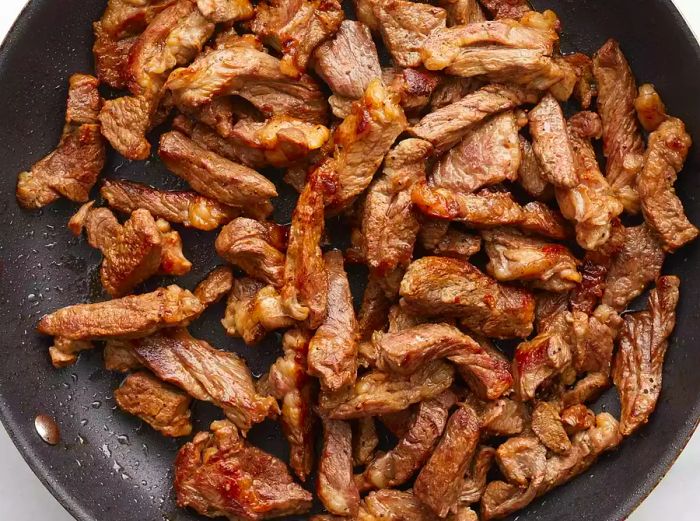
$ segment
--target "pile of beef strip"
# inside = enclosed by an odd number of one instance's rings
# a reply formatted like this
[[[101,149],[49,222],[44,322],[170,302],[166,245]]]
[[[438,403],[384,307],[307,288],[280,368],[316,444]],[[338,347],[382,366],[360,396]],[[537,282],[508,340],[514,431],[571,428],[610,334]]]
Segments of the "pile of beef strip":
[[[673,186],[692,144],[682,121],[668,114],[653,85],[638,86],[618,42],[610,40],[593,56],[559,54],[560,24],[554,12],[534,13],[523,0],[437,0],[436,5],[405,0],[355,0],[356,20],[347,19],[338,0],[209,0],[112,0],[94,28],[96,77],[79,74],[70,79],[65,128],[57,148],[18,178],[17,199],[24,208],[40,208],[62,197],[83,204],[68,227],[102,252],[101,281],[112,300],[68,306],[42,318],[37,329],[55,339],[49,353],[56,368],[74,364],[80,352],[101,343],[107,369],[129,373],[115,395],[118,405],[168,437],[191,435],[191,400],[205,400],[221,408],[223,418],[182,446],[174,466],[177,503],[209,517],[256,520],[310,512],[314,496],[302,485],[315,475],[316,495],[327,512],[312,520],[487,520],[505,517],[582,472],[647,422],[661,391],[663,360],[675,322],[680,280],[660,274],[665,257],[697,237],[699,230],[688,221]],[[222,328],[252,347],[272,331],[284,330],[279,358],[262,378],[255,380],[242,357],[193,337],[186,327],[222,297],[228,299]],[[156,150],[165,166],[192,188],[178,193],[118,179],[104,180],[99,189],[104,206],[88,199],[103,167],[107,145],[132,161],[149,157],[149,131],[166,121],[173,121]],[[224,262],[192,291],[175,285],[133,294],[153,274],[182,275],[191,269],[177,227],[217,232],[216,252]],[[267,166],[285,169],[285,180],[300,192],[290,226],[270,222],[276,186],[258,171]],[[266,420],[280,421],[291,451],[288,464],[255,447],[247,430]],[[345,263],[364,263],[370,272],[360,310],[354,309]],[[353,242],[346,252],[326,248],[325,219],[340,215]],[[621,417],[594,413],[588,405],[613,384],[620,395]],[[630,303],[651,286],[645,310],[622,315]],[[581,111],[566,119],[559,104],[575,96]],[[378,429],[391,432],[392,447],[378,452]],[[123,90],[121,98],[101,99],[99,84]],[[511,357],[492,341],[508,339],[520,342]],[[377,47],[383,44],[393,65],[381,67]],[[605,164],[598,164],[594,144],[602,142]],[[643,224],[625,226],[630,216]]]

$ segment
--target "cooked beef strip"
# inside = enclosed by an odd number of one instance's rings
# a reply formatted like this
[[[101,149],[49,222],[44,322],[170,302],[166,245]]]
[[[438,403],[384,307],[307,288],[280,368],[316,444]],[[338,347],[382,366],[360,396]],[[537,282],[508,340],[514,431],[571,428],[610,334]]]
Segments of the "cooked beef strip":
[[[417,182],[425,179],[425,159],[432,149],[430,143],[417,139],[407,139],[402,141],[386,155],[383,173],[370,186],[366,194],[362,216],[363,251],[366,263],[377,277],[382,277],[400,267],[405,268],[410,262],[419,227],[419,223],[411,200],[411,188]]]
[[[143,366],[134,353],[132,347],[128,341],[112,340],[108,340],[105,345],[103,352],[103,357],[105,370],[126,373],[142,368]]]
[[[308,358],[308,373],[318,377],[324,390],[336,391],[351,385],[355,382],[357,370],[357,326],[350,287],[344,267],[342,252],[336,250],[326,253],[323,258],[328,279],[327,297],[328,301],[326,317],[317,330],[309,345]]]
[[[437,256],[449,257],[461,260],[467,260],[481,250],[481,237],[477,235],[472,235],[450,226],[447,232],[432,250],[431,253]]]
[[[491,468],[496,454],[495,449],[489,446],[480,446],[477,450],[471,463],[471,468],[466,474],[462,484],[458,499],[458,505],[465,507],[480,501],[487,484],[487,475]]]
[[[572,188],[557,188],[555,192],[559,206],[564,216],[575,223],[577,243],[586,250],[595,250],[608,241],[612,230],[612,223],[622,212],[624,208],[601,172],[590,138],[600,137],[602,129],[599,117],[593,112],[580,112],[569,120],[569,135],[573,147],[575,163],[580,183]]]
[[[370,417],[356,419],[353,424],[352,443],[353,462],[354,466],[364,466],[370,463],[374,458],[379,442],[378,434],[376,428],[375,419]]]
[[[384,330],[387,322],[387,317],[391,304],[376,276],[370,275],[364,292],[360,310],[357,317],[358,323],[358,337],[361,342],[370,340],[373,333],[378,330]]]
[[[383,68],[382,77],[384,82],[388,87],[399,95],[400,99],[400,103],[407,115],[415,116],[419,116],[429,104],[431,99],[432,94],[437,87],[440,79],[437,74],[423,69],[415,69],[408,67],[404,68],[398,67]]]
[[[431,111],[435,111],[460,100],[469,94],[474,92],[483,86],[481,80],[473,78],[465,78],[450,76],[442,76],[432,95],[430,102]]]
[[[461,319],[463,324],[478,333],[497,338],[525,337],[531,334],[535,304],[532,295],[526,291],[518,288],[501,285],[467,262],[441,257],[423,257],[410,265],[402,282],[400,294],[403,298],[403,303],[410,311],[428,316],[456,317]]]
[[[476,126],[465,136],[461,142],[438,161],[432,173],[431,180],[432,185],[457,191],[467,194],[485,186],[496,184],[506,180],[512,181],[516,179],[521,158],[518,137],[518,130],[513,112],[507,112],[495,116],[481,124]]]
[[[547,200],[552,198],[552,187],[545,178],[543,170],[538,158],[535,154],[531,144],[525,137],[519,136],[520,147],[521,151],[521,160],[518,172],[518,181],[524,190],[533,197],[539,200]]]
[[[166,333],[161,333],[137,340],[133,349],[142,364],[162,380],[180,387],[196,399],[210,401],[223,409],[227,417],[242,430],[246,431],[269,416],[274,417],[279,411],[277,403],[273,397],[257,395],[250,371],[243,360],[233,353],[215,349],[205,341],[193,338],[185,329],[179,329]]]
[[[281,296],[274,287],[249,278],[234,279],[233,287],[228,299],[224,318],[222,322],[227,334],[234,337],[242,337],[246,344],[253,345],[261,341],[269,331],[285,328],[294,324],[294,320],[287,313],[283,305]]]
[[[210,306],[221,300],[225,295],[229,293],[232,287],[234,278],[232,270],[228,267],[224,266],[219,266],[210,272],[196,287],[193,293],[206,307]]]
[[[481,349],[472,353],[463,353],[451,356],[449,360],[455,364],[462,378],[476,395],[484,399],[493,400],[510,391],[512,387],[513,379],[510,370],[510,361],[491,343],[482,337],[475,337]]]
[[[700,232],[686,217],[682,203],[676,194],[673,186],[676,180],[676,176],[683,168],[692,140],[681,120],[671,117],[650,134],[643,169],[637,178],[637,188],[645,221],[659,236],[666,251],[673,252],[696,238]]]
[[[496,19],[518,19],[532,10],[529,4],[528,0],[480,0],[481,3],[489,13]]]
[[[354,388],[334,393],[322,393],[319,405],[324,414],[333,419],[349,419],[386,414],[403,410],[414,404],[434,397],[449,388],[453,381],[454,371],[450,365],[438,359],[422,367],[416,372],[409,376],[389,374],[374,370],[366,373],[358,378]]]
[[[532,237],[528,237],[512,229],[506,228],[498,228],[494,230],[486,230],[482,232],[485,243],[485,250],[490,259],[486,269],[490,275],[503,282],[519,280],[528,282],[534,287],[548,291],[559,292],[565,292],[575,288],[582,280],[581,274],[577,271],[578,260],[565,246],[540,240]]]
[[[317,488],[317,493],[326,510],[334,514],[346,516],[356,516],[359,510],[360,496],[353,478],[353,470],[352,447],[351,441],[352,435],[350,424],[341,420],[323,419],[323,443],[319,460],[319,466]]]
[[[314,52],[315,64],[315,69],[318,74],[328,85],[335,95],[351,99],[357,99],[362,97],[371,80],[381,77],[381,68],[376,47],[372,39],[369,29],[363,23],[352,20],[344,20],[333,39],[320,45]]]
[[[587,110],[592,106],[593,98],[597,96],[597,86],[595,78],[593,74],[593,63],[590,57],[584,54],[578,53],[574,53],[563,57],[576,71],[577,77],[577,82],[573,92],[574,96],[579,102],[582,109]]]
[[[99,81],[90,75],[75,74],[70,79],[65,123],[61,139],[57,147],[48,155],[32,166],[31,171],[19,173],[16,194],[18,203],[24,208],[35,209],[45,206],[63,197],[75,202],[87,202],[90,192],[103,168],[105,160],[105,148],[97,118],[102,101],[98,91]]]
[[[567,453],[571,448],[571,443],[564,428],[562,420],[556,407],[548,402],[539,402],[535,407],[532,413],[532,429],[542,444],[550,450],[559,454]]]
[[[139,37],[130,51],[128,61],[123,72],[126,83],[133,96],[129,96],[106,101],[100,113],[103,135],[118,152],[128,159],[146,159],[150,152],[150,143],[146,140],[145,133],[153,126],[155,114],[162,96],[162,90],[171,70],[177,66],[187,64],[201,51],[204,44],[214,32],[214,25],[206,20],[192,0],[180,0],[158,14]]]
[[[372,489],[380,489],[397,487],[407,482],[426,462],[439,440],[447,423],[450,408],[456,403],[457,397],[452,391],[447,390],[434,398],[421,402],[418,406],[416,414],[410,423],[407,430],[400,438],[396,446],[384,454],[380,454],[369,464],[361,475],[356,476],[356,481],[362,492]]]
[[[36,328],[43,334],[74,340],[108,339],[116,337],[125,338],[137,338],[147,336],[162,328],[179,327],[186,325],[192,318],[198,316],[203,309],[203,304],[189,291],[173,285],[146,294],[134,295],[108,301],[89,304],[80,304],[66,307],[43,317]]]
[[[574,159],[574,151],[568,133],[565,119],[559,102],[549,93],[542,100],[529,114],[530,132],[533,138],[533,149],[542,167],[542,172],[545,179],[556,187],[565,188],[575,188],[579,183],[579,178]]]
[[[648,284],[656,279],[660,274],[665,256],[661,245],[653,232],[646,223],[638,226],[625,229],[622,250],[615,256],[608,273],[602,302],[620,312],[624,310],[631,301],[642,293]]]
[[[207,231],[213,230],[237,217],[241,210],[228,206],[194,192],[180,191],[164,191],[145,185],[124,180],[105,180],[102,185],[100,193],[110,206],[120,212],[129,214],[140,208],[148,210],[154,217],[161,218],[173,223],[178,223],[190,227]]]
[[[399,134],[405,130],[407,123],[403,110],[398,104],[397,95],[389,90],[376,78],[370,83],[361,99],[352,106],[351,112],[336,129],[333,135],[334,153],[332,159],[325,163],[325,167],[330,177],[328,181],[333,188],[332,197],[327,198],[326,203],[330,211],[337,212],[347,207],[367,188],[389,149]]]
[[[589,315],[579,311],[574,311],[571,318],[571,340],[574,367],[578,373],[593,372],[599,372],[609,376],[612,362],[613,347],[622,323],[620,316],[609,306],[600,305]]]
[[[446,10],[447,14],[447,26],[463,25],[482,22],[486,20],[486,16],[477,0],[439,0],[438,5]]]
[[[533,233],[558,240],[566,240],[570,238],[572,234],[568,223],[557,210],[553,209],[546,204],[538,201],[533,201],[526,204],[522,209],[522,214],[523,220],[516,226],[526,232]]]
[[[497,447],[496,460],[501,471],[508,481],[521,487],[528,487],[532,488],[533,482],[542,482],[546,465],[546,448],[531,434],[510,438]]]
[[[595,423],[595,413],[583,404],[577,404],[564,409],[560,412],[560,416],[564,429],[570,436],[582,431],[590,429]]]
[[[610,381],[609,376],[601,373],[590,373],[575,384],[573,388],[564,392],[562,396],[562,405],[566,407],[595,401],[604,391],[610,387]]]
[[[185,135],[173,130],[163,135],[160,142],[159,156],[171,172],[185,180],[198,192],[227,205],[246,209],[248,213],[256,217],[266,217],[272,210],[271,197],[277,196],[277,192],[273,184],[263,176],[250,168],[237,164],[199,146]]]
[[[302,73],[296,80],[285,75],[280,71],[281,60],[250,46],[233,45],[221,47],[199,56],[190,67],[175,70],[169,78],[165,88],[172,91],[178,107],[200,107],[218,96],[237,95],[249,101],[266,116],[283,115],[294,117],[313,124],[324,124],[327,116],[327,104],[324,95],[316,81],[308,75]]]
[[[225,22],[230,23],[243,20],[247,20],[253,17],[254,11],[252,4],[247,0],[197,0],[197,5],[202,14],[210,21],[216,23],[221,23]]]
[[[417,238],[418,242],[425,250],[430,251],[434,250],[438,245],[447,235],[451,227],[450,221],[437,218],[431,218],[421,214],[420,219],[421,227]]]
[[[398,65],[404,67],[419,67],[422,61],[420,51],[424,43],[435,30],[446,27],[447,14],[445,10],[431,5],[403,0],[386,0],[388,1],[375,3],[373,13],[377,20],[382,39],[394,62]]]
[[[530,341],[521,343],[516,350],[512,368],[512,372],[514,380],[514,389],[519,400],[525,401],[533,399],[540,385],[550,378],[559,374],[571,363],[572,357],[570,346],[560,334],[544,332]]]
[[[652,132],[657,130],[662,123],[666,121],[668,117],[665,105],[653,84],[644,84],[639,87],[638,95],[634,103],[639,121],[647,132]]]
[[[310,174],[305,187],[298,200],[292,216],[284,274],[284,285],[281,290],[282,302],[287,313],[296,320],[305,321],[311,329],[317,328],[326,318],[328,279],[320,245],[325,228],[324,211],[325,195],[324,197],[325,174],[322,166]]]
[[[457,101],[432,112],[424,117],[409,130],[413,135],[431,142],[435,147],[437,153],[445,152],[460,141],[473,126],[493,114],[514,108],[527,102],[534,102],[537,98],[531,93],[518,88],[495,84],[481,88]]]
[[[625,167],[628,156],[640,155],[644,153],[644,144],[637,120],[634,104],[637,94],[636,81],[625,57],[616,41],[611,39],[593,57],[593,69],[598,88],[597,108],[603,123],[603,132],[604,154],[607,159],[606,166],[606,177],[613,190],[619,195],[623,192],[627,193],[621,200],[628,211],[634,210],[636,206],[635,178],[637,172]],[[631,198],[632,204],[625,204]]]
[[[283,251],[285,247],[286,230],[282,227],[273,223],[256,221],[252,219],[238,217],[223,227],[216,240],[215,247],[218,254],[227,261],[243,270],[250,276],[278,288],[282,287],[284,274],[285,256]]]
[[[132,47],[136,43],[138,36],[131,36],[120,39],[116,39],[112,36],[104,29],[102,20],[93,24],[95,40],[92,48],[95,68],[95,73],[100,82],[109,86],[115,89],[122,89],[126,87],[126,83],[123,76],[123,72],[128,62],[128,58]]]
[[[172,437],[187,436],[191,434],[190,409],[191,398],[187,394],[164,383],[145,371],[140,371],[129,375],[114,393],[115,402],[123,410],[138,417],[165,436]]]
[[[175,463],[175,480],[174,487],[177,497],[177,505],[183,508],[189,507],[208,517],[226,517],[231,521],[253,521],[308,512],[312,505],[312,495],[294,482],[283,462],[242,440],[233,424],[226,421],[218,421],[211,424],[211,432],[201,432],[179,450]]]
[[[414,484],[414,492],[417,498],[432,509],[438,516],[445,517],[456,503],[459,497],[463,483],[463,478],[472,460],[479,441],[480,429],[478,417],[472,408],[461,403],[459,407],[452,415],[448,421],[443,436],[418,476]]]
[[[469,404],[479,415],[482,432],[483,436],[494,436],[498,437],[509,436],[513,436],[523,433],[530,424],[530,416],[528,408],[524,403],[508,398],[501,398],[497,400],[487,400],[485,401],[470,395],[465,399],[465,403]]]
[[[648,310],[626,315],[619,342],[619,348],[614,363],[613,378],[619,394],[622,407],[620,432],[627,437],[647,422],[649,417],[654,410],[661,390],[663,371],[663,364],[668,344],[668,339],[675,326],[680,281],[677,277],[665,276],[658,279],[656,288],[649,295]]]

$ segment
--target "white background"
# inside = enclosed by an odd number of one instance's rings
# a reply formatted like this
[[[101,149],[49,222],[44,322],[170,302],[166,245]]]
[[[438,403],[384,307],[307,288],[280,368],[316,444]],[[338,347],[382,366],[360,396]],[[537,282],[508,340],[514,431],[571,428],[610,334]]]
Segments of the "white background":
[[[0,519],[11,521],[73,521],[72,517],[58,504],[26,465],[0,425]],[[667,476],[650,496],[629,519],[629,521],[656,521],[661,518],[676,521],[697,521],[700,516],[697,510],[698,492],[700,489],[700,430],[693,438],[686,449]],[[0,0],[0,39],[4,36],[27,0]],[[700,2],[696,0],[674,0],[697,35],[700,35]]]

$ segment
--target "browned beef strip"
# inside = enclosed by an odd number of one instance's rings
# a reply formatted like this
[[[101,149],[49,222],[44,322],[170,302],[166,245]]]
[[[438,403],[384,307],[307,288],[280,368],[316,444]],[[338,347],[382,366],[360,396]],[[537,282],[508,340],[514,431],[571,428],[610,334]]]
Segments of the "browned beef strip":
[[[581,53],[575,53],[563,57],[576,71],[577,77],[576,85],[573,92],[574,96],[580,103],[582,109],[587,110],[592,106],[593,98],[597,96],[597,86],[593,71],[593,63],[590,57]]]
[[[535,154],[531,144],[525,137],[519,136],[521,152],[521,161],[518,173],[518,181],[525,191],[533,197],[539,200],[546,200],[552,198],[552,188],[545,178],[542,167],[539,160]]]
[[[570,346],[560,334],[544,332],[530,341],[520,344],[517,349],[513,361],[512,373],[514,380],[514,389],[519,400],[526,401],[534,398],[539,387],[548,379],[561,373],[571,362],[572,358]]]
[[[359,341],[363,342],[370,340],[373,333],[378,330],[384,330],[387,323],[387,316],[391,305],[391,301],[386,295],[376,276],[370,275],[363,297],[358,317],[358,329]]]
[[[561,454],[568,452],[571,448],[571,443],[565,430],[557,407],[545,401],[538,403],[535,407],[532,414],[532,429],[544,446],[556,453]]]
[[[400,103],[407,115],[416,116],[420,115],[429,104],[433,93],[439,84],[439,76],[435,73],[422,69],[394,67],[383,69],[382,78],[389,89],[399,94],[400,99]]]
[[[619,394],[622,406],[620,432],[627,437],[647,422],[656,405],[661,390],[664,360],[668,344],[668,339],[675,326],[680,281],[677,277],[665,276],[658,279],[656,288],[650,293],[647,310],[625,316],[624,323],[619,342],[619,349],[614,362],[613,378]]]
[[[668,117],[665,105],[653,84],[644,84],[639,87],[638,95],[634,103],[638,118],[640,122],[646,131],[651,132],[656,131],[659,127]]]
[[[402,491],[390,489],[384,489],[370,493],[363,501],[360,508],[359,519],[363,519],[401,521],[405,520],[418,521],[437,521],[441,518],[436,515],[416,497],[412,491]],[[466,507],[457,507],[455,512],[446,517],[446,521],[478,521],[478,517],[474,511]],[[315,516],[311,521],[332,521],[320,516]],[[336,517],[334,521],[339,521]]]
[[[249,0],[197,0],[198,7],[202,14],[209,20],[214,23],[235,22],[252,18],[254,11],[253,7]]]
[[[459,506],[468,506],[478,502],[481,498],[486,487],[487,481],[487,476],[492,466],[496,453],[495,449],[489,446],[480,446],[477,450],[471,464],[471,468],[467,473],[464,479],[458,500]]]
[[[208,307],[221,300],[231,290],[233,283],[233,273],[230,267],[220,266],[210,272],[196,287],[193,293],[204,305]]]
[[[203,515],[250,521],[304,513],[311,509],[312,495],[294,482],[283,462],[257,448],[240,438],[235,426],[225,421],[218,421],[211,424],[211,432],[199,432],[191,442],[185,444],[178,453],[175,463],[175,489],[178,506],[192,508]]]
[[[128,376],[114,394],[115,401],[121,409],[140,418],[162,434],[171,437],[188,436],[192,430],[192,425],[190,421],[190,408],[191,399],[187,394],[164,383],[145,371],[139,371]]]
[[[482,4],[491,15],[496,19],[501,19],[505,18],[510,19],[518,19],[532,10],[529,4],[528,0],[480,0]]]
[[[438,5],[446,10],[447,14],[447,26],[463,25],[471,23],[478,23],[486,20],[486,15],[477,0],[439,0]]]
[[[422,315],[460,318],[463,324],[477,332],[491,337],[502,338],[527,337],[532,330],[535,303],[532,295],[526,291],[513,287],[501,285],[467,262],[441,257],[425,257],[414,262],[410,265],[402,282],[400,294],[407,309]]]
[[[323,419],[323,444],[319,461],[319,470],[317,486],[317,493],[326,510],[334,514],[346,516],[355,516],[359,510],[360,496],[353,477],[352,443],[351,445],[352,431],[349,423],[339,420]]]
[[[371,417],[357,419],[353,424],[352,442],[353,462],[354,466],[365,466],[371,462],[374,458],[379,442],[375,419]]]

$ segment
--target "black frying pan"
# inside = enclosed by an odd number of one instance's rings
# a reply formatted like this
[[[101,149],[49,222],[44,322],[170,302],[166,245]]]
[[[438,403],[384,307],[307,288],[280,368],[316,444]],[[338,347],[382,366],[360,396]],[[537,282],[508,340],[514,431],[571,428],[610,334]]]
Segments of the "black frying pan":
[[[107,0],[31,0],[0,50],[0,154],[3,170],[0,204],[0,308],[3,312],[4,331],[0,339],[0,417],[33,471],[79,521],[137,520],[142,521],[199,519],[190,512],[178,510],[173,502],[171,465],[179,443],[161,437],[132,417],[115,410],[112,394],[121,377],[102,370],[100,351],[84,353],[76,367],[54,371],[47,356],[48,340],[33,332],[39,316],[65,305],[103,298],[96,275],[99,258],[95,250],[70,235],[65,224],[77,206],[61,201],[39,212],[21,212],[14,200],[16,174],[52,150],[61,132],[69,74],[91,71],[92,22],[101,15]],[[519,518],[531,520],[618,520],[626,517],[660,480],[683,448],[700,419],[700,351],[694,343],[700,328],[700,277],[695,276],[700,257],[700,242],[671,257],[665,268],[683,279],[677,329],[667,356],[662,396],[649,424],[578,479],[535,502]],[[536,8],[554,8],[563,21],[563,51],[594,52],[609,36],[619,39],[639,79],[656,83],[671,113],[682,118],[700,144],[700,48],[670,0],[536,0]],[[219,307],[192,326],[193,333],[221,348],[234,349],[246,358],[255,374],[262,374],[278,354],[278,339],[271,337],[262,345],[252,349],[224,336],[218,321],[224,311]],[[105,172],[108,177],[127,178],[170,188],[179,186],[177,178],[167,173],[157,159],[131,164],[112,154]],[[183,230],[185,248],[196,269],[178,282],[190,288],[218,263],[213,250],[213,235]],[[700,169],[700,146],[694,148],[677,187],[692,221],[700,223],[697,176]],[[61,424],[62,442],[56,447],[47,446],[35,433],[33,423],[37,413],[50,414]],[[252,431],[249,438],[264,449],[286,458],[286,448],[276,427],[265,424]],[[204,430],[217,411],[199,403],[195,409],[196,428]],[[282,223],[288,218],[294,197],[285,189],[276,218]],[[616,412],[614,392],[609,392],[598,406]],[[353,273],[353,291],[361,290],[361,274]],[[151,281],[150,289],[163,281]]]

